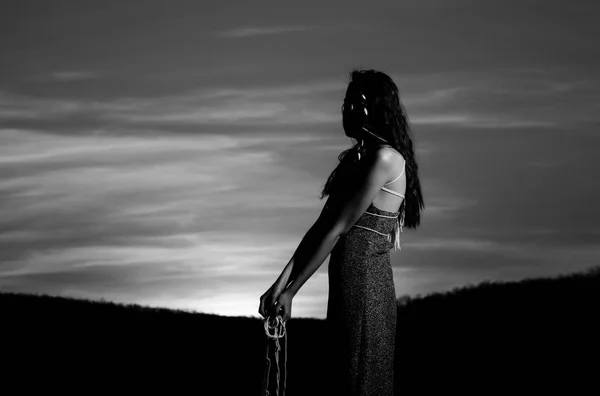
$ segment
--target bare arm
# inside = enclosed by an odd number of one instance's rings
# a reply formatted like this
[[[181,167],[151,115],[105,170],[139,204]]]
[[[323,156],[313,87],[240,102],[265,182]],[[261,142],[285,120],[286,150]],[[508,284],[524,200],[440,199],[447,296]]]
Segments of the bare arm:
[[[302,286],[314,273],[322,264],[332,251],[340,235],[339,233],[333,232],[319,233],[319,228],[312,228],[305,236],[291,261],[290,275],[286,289],[294,296]]]
[[[324,240],[318,233],[319,229],[316,222],[307,232],[300,243],[292,257],[275,282],[273,287],[275,288],[276,294],[278,294],[287,288],[297,277],[299,270],[298,266],[295,265],[297,261],[303,261],[304,256],[307,254],[311,254],[310,247]],[[335,245],[336,237],[333,245],[328,249],[324,246],[325,249],[318,249],[312,252],[314,254],[321,250],[321,255],[325,255],[320,262],[322,263]],[[295,260],[297,256],[300,260]]]
[[[339,237],[347,232],[375,199],[377,194],[388,178],[393,169],[392,160],[389,152],[385,150],[380,150],[366,160],[366,172],[362,175],[357,175],[358,187],[353,194],[344,199],[329,198],[319,218],[303,238],[292,258],[278,279],[278,286],[283,288],[287,292],[294,296],[308,279],[312,276],[332,251]]]

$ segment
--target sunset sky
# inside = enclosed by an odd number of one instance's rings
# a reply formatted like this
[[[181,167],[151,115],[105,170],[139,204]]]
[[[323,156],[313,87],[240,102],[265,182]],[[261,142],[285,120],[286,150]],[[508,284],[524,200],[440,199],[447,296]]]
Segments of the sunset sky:
[[[488,280],[513,280],[577,272],[600,264],[600,30],[598,1],[463,0],[315,1],[40,1],[3,0],[0,22],[0,291],[61,295],[238,316],[258,316],[259,296],[273,283],[324,206],[319,194],[341,151],[353,145],[341,127],[341,105],[351,69],[372,68],[386,72],[395,80],[411,121],[425,204],[420,228],[402,232],[402,250],[391,253],[397,296],[424,294]],[[327,259],[295,297],[291,316],[325,318],[327,302]]]

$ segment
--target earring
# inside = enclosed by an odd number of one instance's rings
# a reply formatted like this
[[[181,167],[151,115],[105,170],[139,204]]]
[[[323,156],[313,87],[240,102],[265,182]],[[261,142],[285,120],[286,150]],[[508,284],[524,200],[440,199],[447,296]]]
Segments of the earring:
[[[359,162],[361,158],[361,156],[360,152],[363,148],[364,142],[365,141],[361,139],[361,142],[359,146],[358,147],[357,153],[358,159]]]
[[[366,96],[363,94],[361,94],[361,95],[363,99],[362,105],[363,109],[363,111],[365,114],[365,116],[368,116],[368,113],[366,103]]]

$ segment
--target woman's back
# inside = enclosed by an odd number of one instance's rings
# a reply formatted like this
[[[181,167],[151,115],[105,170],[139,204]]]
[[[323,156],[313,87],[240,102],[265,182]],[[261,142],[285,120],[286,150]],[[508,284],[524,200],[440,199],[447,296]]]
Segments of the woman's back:
[[[385,185],[377,195],[373,202],[374,206],[384,211],[393,212],[399,211],[400,206],[404,199],[404,194],[406,187],[406,182],[405,161],[402,155],[392,148],[388,146],[383,149],[389,150],[394,159],[393,173],[390,175],[393,179]]]

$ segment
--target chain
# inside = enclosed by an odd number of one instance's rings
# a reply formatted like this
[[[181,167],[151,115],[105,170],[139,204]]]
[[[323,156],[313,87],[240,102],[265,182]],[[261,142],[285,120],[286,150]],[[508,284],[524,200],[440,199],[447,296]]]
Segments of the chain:
[[[275,364],[277,369],[276,378],[276,386],[275,395],[279,396],[280,381],[279,358],[279,353],[281,349],[279,339],[284,337],[285,348],[284,349],[284,370],[283,392],[282,396],[285,396],[285,392],[287,379],[287,340],[285,323],[278,314],[273,325],[271,325],[270,317],[264,318],[264,328],[268,340],[266,356],[266,365],[261,396],[269,396],[269,386],[271,362],[270,358],[271,340],[274,340],[275,348]]]

